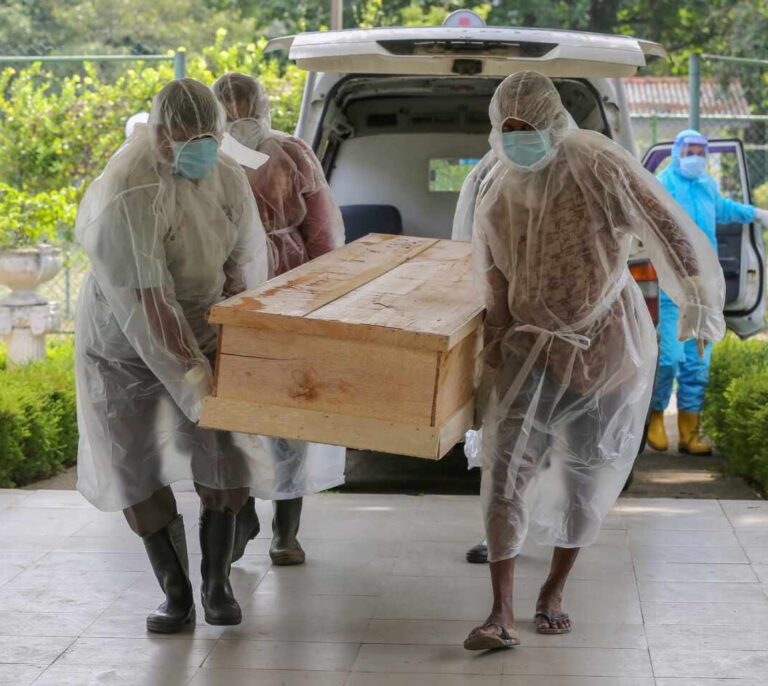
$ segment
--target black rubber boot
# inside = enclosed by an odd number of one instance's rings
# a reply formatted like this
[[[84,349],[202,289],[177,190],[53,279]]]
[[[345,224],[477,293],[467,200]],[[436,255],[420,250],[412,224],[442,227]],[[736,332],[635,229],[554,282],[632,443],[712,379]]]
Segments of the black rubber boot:
[[[178,515],[166,527],[152,534],[142,537],[153,570],[162,590],[166,595],[166,600],[152,613],[146,618],[147,631],[158,633],[175,633],[183,630],[186,625],[195,622],[195,612],[193,592],[189,577],[189,565],[184,526],[182,516]]]
[[[241,623],[242,619],[241,609],[233,594],[229,578],[235,530],[235,515],[230,512],[219,512],[203,508],[200,517],[200,542],[202,554],[201,570],[202,576],[201,598],[206,622],[213,625],[236,625]]]
[[[270,556],[274,565],[279,566],[299,565],[305,563],[305,554],[297,539],[303,502],[302,498],[274,501],[274,514],[272,526],[273,532],[273,537],[270,548]]]
[[[484,540],[483,542],[469,549],[466,554],[467,563],[478,564],[488,563],[488,550],[486,542]]]
[[[234,544],[232,558],[233,563],[241,559],[244,554],[248,542],[256,537],[260,531],[260,523],[255,508],[255,498],[250,496],[239,512],[236,517],[236,523]]]

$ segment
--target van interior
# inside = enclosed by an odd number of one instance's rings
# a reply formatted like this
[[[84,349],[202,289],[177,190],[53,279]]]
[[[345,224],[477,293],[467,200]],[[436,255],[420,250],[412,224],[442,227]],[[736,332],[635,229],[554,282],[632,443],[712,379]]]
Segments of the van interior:
[[[357,238],[357,225],[383,232],[450,239],[453,217],[460,188],[465,177],[488,150],[490,126],[488,107],[500,79],[475,77],[400,77],[352,76],[340,81],[328,97],[321,127],[315,145],[335,197],[344,214],[348,241]],[[567,109],[579,127],[610,135],[599,96],[587,81],[575,79],[556,79],[555,83]]]

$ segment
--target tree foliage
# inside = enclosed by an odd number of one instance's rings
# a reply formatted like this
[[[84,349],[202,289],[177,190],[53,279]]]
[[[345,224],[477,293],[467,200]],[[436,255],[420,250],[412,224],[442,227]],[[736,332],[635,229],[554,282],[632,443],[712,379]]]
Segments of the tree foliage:
[[[300,105],[303,73],[281,59],[264,58],[265,38],[327,27],[331,0],[0,0],[0,54],[80,54],[84,53],[167,54],[183,44],[189,51],[188,74],[209,84],[224,71],[237,70],[259,75],[272,102],[274,127],[292,131]],[[171,63],[138,62],[127,65],[35,65],[20,70],[8,68],[0,73],[0,218],[1,241],[20,240],[20,216],[35,217],[36,227],[28,229],[31,237],[63,235],[84,188],[122,142],[125,120],[133,113],[148,109],[155,93],[173,77]],[[672,52],[673,60],[655,64],[655,72],[685,74],[690,50],[748,57],[768,53],[768,0],[481,0],[344,0],[344,26],[439,25],[453,9],[473,8],[494,25],[511,25],[625,33],[661,42]],[[768,101],[768,85],[761,69],[705,65],[706,70],[726,78],[737,75],[745,86],[750,102],[763,107]]]

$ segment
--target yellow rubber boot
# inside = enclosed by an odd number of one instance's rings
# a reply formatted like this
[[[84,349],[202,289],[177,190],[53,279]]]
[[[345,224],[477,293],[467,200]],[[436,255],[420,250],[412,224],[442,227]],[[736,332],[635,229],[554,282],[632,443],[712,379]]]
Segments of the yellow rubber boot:
[[[679,441],[679,452],[697,455],[710,455],[712,452],[712,442],[701,432],[700,421],[700,414],[695,412],[684,412],[680,411],[678,415]]]
[[[665,451],[669,448],[669,443],[664,424],[664,415],[663,411],[652,411],[651,414],[647,439],[648,444],[657,451]]]

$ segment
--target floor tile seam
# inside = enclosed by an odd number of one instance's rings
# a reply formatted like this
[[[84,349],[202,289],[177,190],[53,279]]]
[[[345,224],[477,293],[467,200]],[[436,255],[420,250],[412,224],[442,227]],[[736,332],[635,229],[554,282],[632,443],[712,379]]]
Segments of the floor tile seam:
[[[299,643],[314,644],[347,645],[367,645],[370,644],[362,639],[348,640],[339,640],[317,639],[303,638],[299,640],[291,639],[265,638],[253,638],[245,636],[228,636],[222,635],[216,640],[222,642],[243,642],[256,643],[265,642],[274,643],[295,644]]]
[[[582,650],[616,651],[647,652],[646,648],[607,647],[574,645],[564,646],[527,645],[522,642],[519,647],[528,651],[555,650],[571,651]],[[436,649],[439,648],[456,648],[460,645],[456,643],[382,643],[366,643],[361,645],[369,645],[395,647],[422,648]],[[764,652],[768,652],[767,648]]]
[[[716,501],[721,512],[724,516],[730,527],[734,532],[735,535],[736,530],[734,525],[729,516],[723,504],[723,500],[718,498]]]
[[[17,633],[15,634],[0,634],[0,640],[5,638],[44,639],[71,639],[75,641],[84,636],[81,634],[36,634],[21,634]],[[0,664],[3,664],[1,660]]]
[[[637,566],[637,562],[632,552],[631,547],[628,539],[627,546],[629,552],[632,565],[633,574],[635,579],[635,587],[641,619],[641,624],[643,628],[643,636],[645,643],[645,649],[651,669],[651,675],[655,683],[655,672],[652,657],[650,651],[650,643],[648,639],[646,617],[643,606],[643,602],[640,596],[640,580],[638,576]],[[627,530],[627,540],[629,537],[629,530]]]
[[[210,658],[214,651],[221,641],[221,634],[219,637],[212,639],[205,639],[211,641],[211,645],[209,650],[207,652],[202,658],[197,666],[198,671],[199,670],[203,669],[205,664]]]
[[[706,651],[707,655],[711,655],[713,653],[724,653],[728,655],[732,655],[735,653],[764,653],[768,656],[768,648],[707,648]],[[651,650],[655,650],[657,653],[666,650],[674,650],[675,652],[688,653],[701,653],[703,648],[681,648],[678,646],[669,646],[667,647],[661,646],[657,648],[651,648]],[[713,679],[721,678],[723,677],[709,677]],[[667,677],[658,677],[661,678],[669,678]]]
[[[552,673],[525,673],[508,671],[510,668],[507,660],[503,660],[501,665],[502,669],[501,676],[513,676],[522,677],[531,676],[536,677],[538,676],[547,678],[556,677],[596,678],[647,678],[656,679],[653,670],[653,665],[649,657],[649,666],[652,673],[645,675],[628,675],[623,672],[620,674],[596,673],[588,673],[588,674],[568,672],[554,674]]]
[[[71,641],[67,645],[56,657],[53,661],[51,661],[35,679],[30,686],[34,686],[35,683],[38,683],[49,669],[58,663],[61,659],[66,653],[79,639],[79,637]]]
[[[1,591],[18,577],[22,574],[26,572],[29,568],[23,566],[19,566],[19,571],[11,577],[0,583],[0,591]]]

